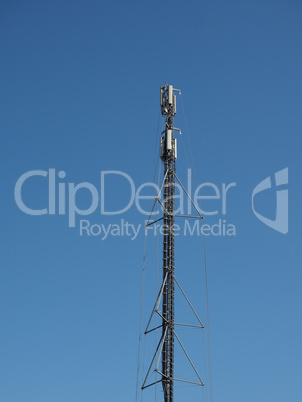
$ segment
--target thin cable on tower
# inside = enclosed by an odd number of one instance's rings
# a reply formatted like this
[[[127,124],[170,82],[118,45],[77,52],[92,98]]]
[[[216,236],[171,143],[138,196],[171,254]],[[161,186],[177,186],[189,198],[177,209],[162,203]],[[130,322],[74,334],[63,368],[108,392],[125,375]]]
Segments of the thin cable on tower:
[[[210,331],[210,327],[208,293],[207,267],[206,248],[206,242],[205,235],[203,230],[201,230],[203,246],[204,273],[204,279],[205,297],[206,305],[207,327],[206,325],[207,333],[208,352],[209,368],[209,387],[210,401],[213,402],[213,392],[212,375],[211,352]],[[180,96],[181,100],[182,109],[185,125],[188,141],[191,159],[191,165],[188,160],[189,166],[192,166],[194,176],[193,179],[196,188],[198,184],[196,169],[192,150],[189,132],[183,103],[182,96]],[[188,161],[186,149],[185,151],[186,157]],[[185,148],[184,140],[183,142],[182,140],[184,148]],[[202,222],[202,227],[206,223]],[[207,395],[207,387],[206,389],[206,397]]]
[[[145,272],[146,262],[146,258],[147,240],[147,236],[145,233],[144,246],[143,267],[142,283],[141,302],[140,317],[139,338],[138,356],[137,369],[137,374],[136,395],[136,402],[138,402],[139,393],[140,373],[141,353],[142,332],[143,312],[144,291]]]

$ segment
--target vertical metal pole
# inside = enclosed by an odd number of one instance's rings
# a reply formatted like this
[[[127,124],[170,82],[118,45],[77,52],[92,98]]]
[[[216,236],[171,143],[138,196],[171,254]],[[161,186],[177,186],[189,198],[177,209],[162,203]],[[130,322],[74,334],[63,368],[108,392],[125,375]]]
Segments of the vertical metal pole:
[[[174,353],[174,297],[175,293],[174,284],[174,205],[175,183],[175,143],[173,134],[174,126],[174,116],[176,108],[175,101],[173,94],[173,86],[167,85],[161,89],[161,101],[162,115],[166,117],[162,159],[164,163],[164,172],[165,176],[164,189],[164,225],[163,248],[163,278],[167,277],[163,292],[163,325],[162,330],[166,335],[163,346],[162,353],[162,384],[164,395],[164,402],[173,402]]]
[[[161,135],[160,144],[160,157],[164,165],[164,176],[163,183],[156,198],[146,226],[158,222],[161,218],[149,223],[156,202],[159,202],[163,208],[163,219],[164,223],[163,242],[163,281],[150,318],[145,333],[146,334],[160,327],[149,329],[150,323],[155,312],[159,314],[162,318],[162,334],[161,339],[157,347],[142,386],[142,390],[161,381],[163,390],[164,402],[174,402],[174,335],[179,343],[196,374],[200,382],[175,379],[176,380],[203,386],[204,384],[193,363],[174,330],[174,325],[180,325],[204,328],[204,327],[193,307],[177,281],[174,274],[175,269],[174,252],[174,231],[175,209],[174,201],[175,193],[175,180],[177,180],[193,205],[195,206],[187,192],[179,180],[176,175],[175,166],[177,155],[177,145],[174,136],[174,131],[179,129],[174,128],[174,117],[176,113],[176,97],[173,92],[180,91],[167,84],[160,88],[160,98],[161,112],[165,119],[165,128]],[[174,323],[174,312],[175,284],[177,284],[195,315],[200,325]],[[159,380],[155,376],[155,381],[146,385],[149,373],[158,353],[157,363],[154,371],[162,376]],[[164,187],[164,199],[162,203],[159,197],[161,192]],[[157,307],[162,299],[162,312],[160,313]],[[158,368],[161,358],[161,372]],[[196,207],[198,213],[200,218],[202,218]],[[187,216],[178,214],[175,216]]]

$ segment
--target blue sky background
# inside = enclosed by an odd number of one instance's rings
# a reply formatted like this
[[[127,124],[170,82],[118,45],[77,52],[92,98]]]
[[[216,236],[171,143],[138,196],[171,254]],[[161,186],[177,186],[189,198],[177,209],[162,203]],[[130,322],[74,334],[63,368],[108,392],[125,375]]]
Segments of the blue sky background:
[[[142,232],[134,242],[128,237],[80,237],[78,226],[69,229],[67,216],[28,216],[17,208],[14,198],[14,186],[20,175],[31,170],[65,170],[66,178],[58,181],[69,183],[89,182],[99,189],[101,170],[120,170],[132,176],[136,187],[151,179],[159,112],[159,87],[167,81],[181,90],[191,141],[198,182],[237,183],[229,193],[226,220],[236,226],[236,237],[211,236],[206,239],[207,249],[214,401],[229,402],[299,402],[302,397],[301,386],[301,207],[302,4],[299,0],[150,2],[58,1],[2,1],[0,14],[1,60],[1,203],[0,340],[0,400],[6,402],[110,402],[135,400],[138,338],[144,237]],[[289,233],[284,235],[264,225],[252,214],[251,193],[258,182],[287,167],[289,171]],[[202,300],[201,261],[201,238],[179,239],[175,267],[193,293]],[[47,207],[47,179],[37,177],[24,186],[24,201],[33,208]],[[105,190],[109,208],[121,208],[129,199],[129,186],[116,177]],[[87,218],[93,223],[119,223],[122,218],[138,226],[146,218],[133,207],[120,217],[103,216],[97,211]],[[273,190],[259,196],[255,205],[260,213],[274,219],[277,193]],[[179,140],[178,173],[185,183],[187,162]],[[186,131],[179,101],[175,125]],[[88,194],[81,194],[78,201],[82,209],[90,205]],[[150,246],[148,272],[152,275],[152,250]],[[207,202],[210,209],[220,208],[218,201]],[[217,222],[217,216],[206,219],[209,224]],[[189,387],[185,398],[193,397]]]

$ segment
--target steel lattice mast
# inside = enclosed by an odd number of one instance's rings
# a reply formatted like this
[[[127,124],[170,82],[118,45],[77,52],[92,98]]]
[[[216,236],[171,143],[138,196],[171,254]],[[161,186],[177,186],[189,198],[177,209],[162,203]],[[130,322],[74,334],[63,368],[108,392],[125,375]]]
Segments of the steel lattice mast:
[[[164,135],[161,139],[161,157],[164,163],[164,225],[163,248],[163,279],[165,284],[163,289],[162,326],[163,341],[162,356],[162,383],[164,394],[164,402],[173,402],[173,383],[174,361],[174,259],[174,208],[175,176],[176,142],[174,136],[174,116],[176,112],[176,101],[172,85],[167,85],[161,88],[161,109],[162,115],[166,117]]]
[[[164,165],[164,176],[162,184],[154,203],[153,207],[145,227],[147,227],[163,220],[164,225],[163,236],[163,281],[145,331],[146,335],[162,327],[162,333],[142,385],[142,390],[161,382],[164,396],[164,402],[174,402],[174,381],[178,381],[203,386],[204,384],[199,374],[175,330],[175,325],[182,326],[200,328],[205,328],[184,291],[175,277],[174,252],[174,226],[175,216],[188,218],[201,219],[203,218],[193,202],[190,196],[180,181],[176,174],[175,163],[177,156],[177,142],[173,132],[180,129],[174,128],[174,117],[176,113],[176,97],[173,92],[180,91],[167,84],[160,88],[160,100],[161,112],[165,120],[165,128],[160,139],[160,156]],[[188,360],[197,378],[196,380],[190,380],[174,378],[174,342],[176,339]],[[175,323],[174,318],[174,309],[175,287],[177,285],[185,299],[196,318],[197,323]],[[176,180],[196,210],[198,216],[175,214],[175,209],[174,200]],[[157,201],[163,209],[163,215],[161,218],[151,221],[153,212]],[[154,314],[158,314],[162,320],[161,325],[153,327],[151,325]],[[154,372],[159,374],[162,378],[150,382],[150,374],[154,363],[155,365]],[[164,197],[163,201],[159,200],[163,188]],[[162,307],[160,312],[160,304]]]

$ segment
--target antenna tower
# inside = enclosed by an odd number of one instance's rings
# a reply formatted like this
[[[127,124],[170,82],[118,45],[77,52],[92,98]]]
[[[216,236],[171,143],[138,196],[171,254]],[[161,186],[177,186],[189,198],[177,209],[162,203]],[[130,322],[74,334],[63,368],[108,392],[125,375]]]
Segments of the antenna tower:
[[[163,391],[164,402],[174,402],[174,381],[180,381],[203,386],[204,384],[184,347],[175,331],[175,325],[182,325],[201,328],[205,328],[204,327],[192,305],[175,277],[174,248],[174,231],[175,217],[182,217],[199,219],[203,218],[196,207],[182,184],[176,174],[175,164],[177,157],[177,141],[173,133],[180,130],[174,127],[174,117],[176,113],[176,96],[173,92],[181,92],[167,84],[160,88],[160,99],[161,113],[165,120],[165,128],[160,139],[160,157],[164,166],[164,178],[146,226],[149,226],[163,219],[163,281],[145,332],[147,334],[159,328],[162,329],[161,337],[154,354],[146,376],[142,386],[142,390],[155,384],[161,382]],[[174,378],[174,344],[177,339],[182,349],[198,377],[198,381],[190,381]],[[187,302],[198,320],[198,325],[183,324],[175,323],[174,314],[175,286],[179,287]],[[175,196],[175,185],[176,179],[191,202],[199,216],[175,215],[174,194]],[[161,205],[163,212],[162,218],[152,221],[151,219],[155,206],[158,201]],[[152,366],[157,361],[154,371],[160,375],[160,380],[148,383],[149,376]],[[152,318],[155,313],[161,317],[161,325],[155,328],[150,328]],[[163,188],[164,197],[162,201],[159,199]]]

